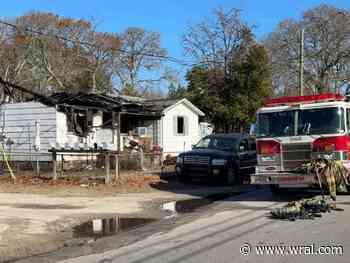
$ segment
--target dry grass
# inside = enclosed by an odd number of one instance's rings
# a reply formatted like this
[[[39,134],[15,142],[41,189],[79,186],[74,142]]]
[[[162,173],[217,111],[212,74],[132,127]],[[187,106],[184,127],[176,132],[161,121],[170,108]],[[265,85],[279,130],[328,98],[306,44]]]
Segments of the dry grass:
[[[122,172],[118,181],[110,185],[104,185],[104,172],[99,174],[94,171],[86,171],[84,172],[73,172],[65,173],[63,177],[59,177],[57,181],[52,180],[49,174],[43,174],[39,176],[36,176],[28,172],[24,172],[17,176],[17,180],[13,181],[10,176],[5,175],[0,177],[0,192],[9,193],[28,193],[39,194],[62,195],[111,195],[120,193],[145,192],[156,191],[157,189],[151,186],[154,184],[161,183],[162,181],[158,173],[150,174],[146,174],[142,172],[132,171],[134,172]]]

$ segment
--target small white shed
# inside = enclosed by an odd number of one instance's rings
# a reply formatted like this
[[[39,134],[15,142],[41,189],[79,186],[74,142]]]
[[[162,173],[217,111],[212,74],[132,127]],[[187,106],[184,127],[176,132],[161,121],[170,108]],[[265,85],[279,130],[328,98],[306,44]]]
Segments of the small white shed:
[[[162,146],[164,154],[176,155],[181,152],[186,151],[191,149],[193,144],[197,143],[200,138],[200,131],[199,118],[205,114],[188,100],[184,98],[179,100],[150,100],[146,101],[147,104],[151,104],[162,109],[163,117],[159,120],[155,121],[155,129],[154,143]]]

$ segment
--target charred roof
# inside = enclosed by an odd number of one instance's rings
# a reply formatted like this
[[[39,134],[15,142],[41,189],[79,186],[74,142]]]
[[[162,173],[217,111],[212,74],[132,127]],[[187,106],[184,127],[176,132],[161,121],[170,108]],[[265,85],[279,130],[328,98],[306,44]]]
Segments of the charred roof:
[[[163,112],[162,111],[165,109],[175,104],[181,100],[179,99],[158,99],[154,100],[146,100],[144,101],[144,105],[146,105],[157,111]]]
[[[83,93],[71,94],[64,92],[58,93],[48,96],[43,95],[13,83],[6,81],[0,77],[0,86],[5,89],[6,94],[12,95],[9,88],[31,95],[33,100],[38,101],[48,106],[56,106],[57,110],[65,111],[69,108],[76,110],[99,110],[107,112],[121,112],[125,114],[131,114],[142,115],[151,117],[153,116],[158,118],[161,117],[164,109],[178,102],[180,100],[167,99],[149,100],[139,97],[135,97],[120,95],[106,95],[91,93]]]
[[[85,109],[99,110],[109,112],[120,112],[128,114],[136,114],[150,116],[158,116],[160,117],[162,113],[150,105],[147,105],[143,103],[129,100],[125,98],[117,96],[111,96],[99,94],[88,94],[82,93],[74,94],[70,94],[63,92],[61,93],[56,93],[50,96],[50,104],[56,105],[59,108],[73,108],[79,110],[87,110]],[[47,101],[41,101],[42,103],[47,104]]]

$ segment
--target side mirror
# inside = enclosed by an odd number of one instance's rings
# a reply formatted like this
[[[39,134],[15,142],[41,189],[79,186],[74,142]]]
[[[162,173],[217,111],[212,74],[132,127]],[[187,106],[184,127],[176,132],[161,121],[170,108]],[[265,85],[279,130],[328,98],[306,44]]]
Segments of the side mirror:
[[[252,123],[250,126],[250,131],[249,132],[250,136],[251,136],[255,137],[256,133],[256,127],[257,129],[256,123]]]

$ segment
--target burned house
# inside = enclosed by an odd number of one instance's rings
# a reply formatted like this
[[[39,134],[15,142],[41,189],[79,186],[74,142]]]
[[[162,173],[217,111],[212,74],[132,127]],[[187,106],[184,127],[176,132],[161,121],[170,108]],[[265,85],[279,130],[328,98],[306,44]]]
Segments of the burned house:
[[[0,107],[0,126],[7,154],[12,161],[51,161],[51,154],[47,151],[53,147],[71,148],[84,147],[92,148],[92,146],[101,145],[112,150],[118,150],[118,145],[121,145],[120,137],[121,123],[122,115],[125,119],[138,117],[136,118],[140,120],[157,120],[161,118],[161,113],[154,110],[150,107],[141,103],[131,102],[121,98],[94,94],[81,94],[69,95],[65,93],[58,93],[44,100],[40,99],[36,101],[2,104]]]
[[[0,106],[0,126],[3,144],[9,157],[12,161],[51,161],[51,155],[48,150],[54,147],[63,148],[90,148],[97,145],[101,145],[108,149],[116,151],[123,151],[131,137],[145,147],[145,151],[151,151],[157,145],[157,149],[161,148],[163,155],[176,155],[180,152],[191,149],[192,144],[196,143],[200,138],[200,131],[199,118],[205,114],[186,99],[174,100],[146,100],[142,98],[123,96],[111,96],[96,94],[74,94],[58,93],[47,97],[28,91],[21,87],[11,84],[13,88],[29,92],[33,97],[33,101],[14,103],[5,103]],[[10,85],[2,80],[1,84]]]

